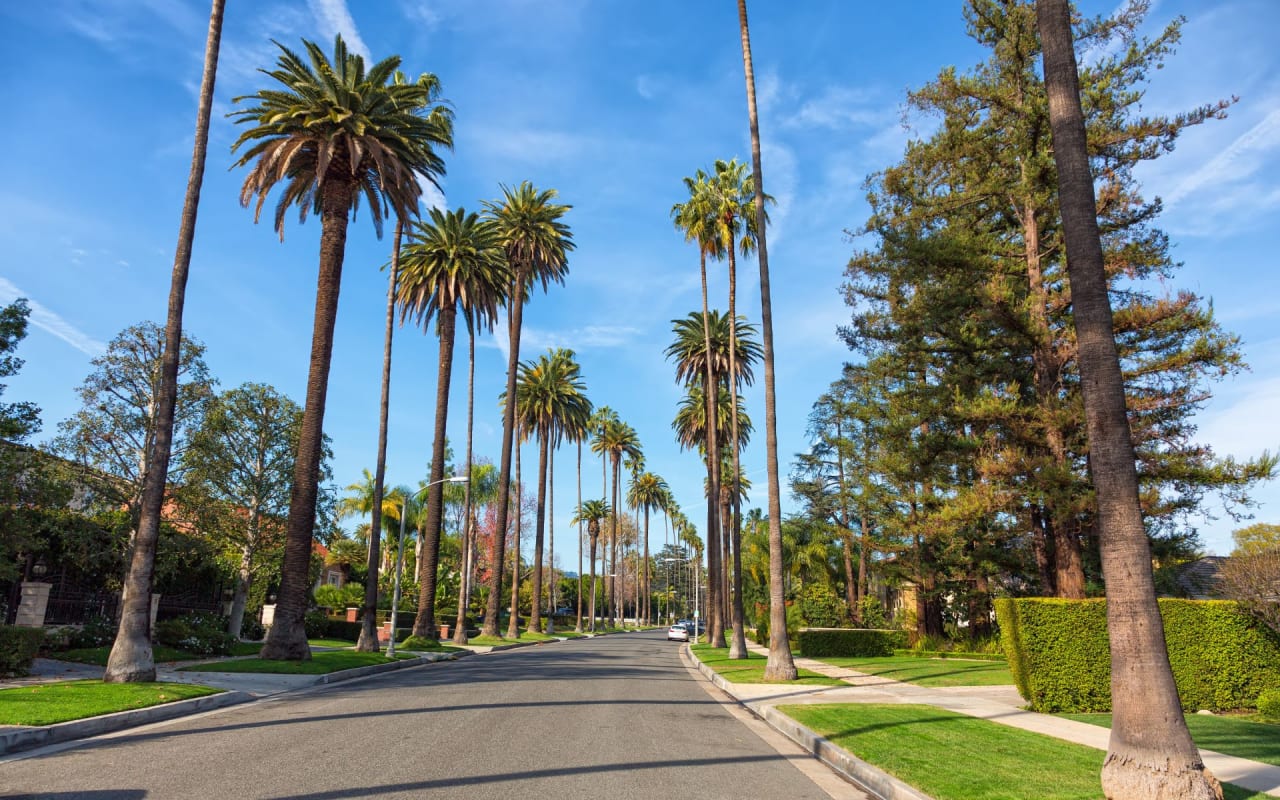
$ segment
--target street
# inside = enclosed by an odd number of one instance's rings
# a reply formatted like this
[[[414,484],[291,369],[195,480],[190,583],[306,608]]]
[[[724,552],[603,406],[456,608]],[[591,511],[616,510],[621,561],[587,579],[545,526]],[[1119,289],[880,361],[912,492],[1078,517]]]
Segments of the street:
[[[666,642],[662,630],[557,643],[467,658],[316,689],[0,760],[0,797],[177,798],[234,798],[467,797],[643,798],[666,797],[733,798],[859,798],[864,796],[788,743],[777,749],[754,731],[764,728],[693,675],[682,662],[679,644]]]

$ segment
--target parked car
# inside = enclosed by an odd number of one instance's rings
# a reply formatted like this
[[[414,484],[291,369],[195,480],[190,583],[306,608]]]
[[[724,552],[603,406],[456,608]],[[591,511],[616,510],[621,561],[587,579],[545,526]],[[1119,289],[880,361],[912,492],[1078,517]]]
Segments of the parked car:
[[[695,624],[695,621],[690,619],[686,619],[684,620],[679,620],[676,624],[683,625],[688,631],[693,632],[696,627],[697,634],[705,634],[706,630],[705,622],[698,620]]]
[[[688,642],[690,639],[689,629],[678,623],[669,627],[667,634],[668,641],[683,641]]]

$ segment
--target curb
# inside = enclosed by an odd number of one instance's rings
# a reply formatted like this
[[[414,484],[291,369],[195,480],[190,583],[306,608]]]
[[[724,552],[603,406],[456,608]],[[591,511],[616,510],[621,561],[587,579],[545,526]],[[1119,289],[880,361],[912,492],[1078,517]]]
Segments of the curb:
[[[0,756],[8,754],[77,739],[109,733],[124,729],[167,720],[251,701],[257,698],[248,693],[239,691],[227,691],[221,693],[143,708],[44,726],[0,731]]]
[[[695,656],[686,643],[683,651],[697,666],[698,670],[707,680],[727,694],[743,708],[860,788],[883,800],[933,800],[929,796],[878,768],[858,758],[846,750],[779,711],[773,706],[755,707],[737,697],[732,690],[733,685]]]

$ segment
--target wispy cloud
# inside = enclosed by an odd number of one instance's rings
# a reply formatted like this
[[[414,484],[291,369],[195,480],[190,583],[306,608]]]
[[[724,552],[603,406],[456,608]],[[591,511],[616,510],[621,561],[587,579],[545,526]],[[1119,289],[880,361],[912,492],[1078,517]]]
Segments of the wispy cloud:
[[[1262,120],[1236,139],[1222,151],[1178,183],[1163,197],[1166,208],[1171,208],[1192,195],[1207,184],[1223,185],[1234,181],[1243,181],[1255,174],[1265,164],[1265,154],[1280,147],[1280,109],[1273,109]]]
[[[479,131],[475,147],[488,156],[524,163],[542,163],[580,158],[585,155],[601,150],[601,142],[589,136],[562,131],[531,129],[502,130],[498,128]]]
[[[90,356],[98,356],[105,351],[106,345],[81,331],[71,323],[33,299],[8,280],[0,277],[0,303],[8,304],[21,297],[27,297],[30,310],[29,323],[62,340],[76,349]]]
[[[644,331],[635,327],[619,325],[588,325],[580,328],[552,331],[524,325],[521,331],[520,347],[523,359],[551,348],[563,347],[579,351],[620,347],[633,343]],[[504,316],[498,322],[491,337],[477,341],[477,345],[499,349],[505,358],[509,360],[509,353],[506,320]]]
[[[418,182],[421,192],[419,203],[420,207],[424,210],[428,210],[434,208],[445,210],[449,208],[445,194],[434,184],[430,181],[419,177]]]
[[[878,99],[875,91],[842,87],[827,87],[821,94],[802,103],[797,112],[784,118],[786,127],[815,127],[833,130],[846,130],[859,127],[880,128],[893,114],[893,108],[887,108]]]
[[[362,56],[368,63],[371,59],[370,52],[360,35],[345,0],[308,0],[308,5],[317,18],[321,32],[329,38],[341,35],[349,50]]]

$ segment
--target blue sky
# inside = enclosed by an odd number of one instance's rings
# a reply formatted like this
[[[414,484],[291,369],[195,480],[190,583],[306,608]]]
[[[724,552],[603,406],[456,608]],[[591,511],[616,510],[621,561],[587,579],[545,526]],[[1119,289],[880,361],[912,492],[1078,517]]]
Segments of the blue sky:
[[[664,353],[671,322],[700,305],[696,254],[671,227],[668,209],[682,198],[681,178],[719,158],[750,158],[735,2],[464,0],[234,0],[228,4],[209,157],[188,293],[186,329],[208,345],[207,361],[225,389],[250,380],[271,383],[301,402],[304,396],[320,224],[290,217],[284,243],[237,204],[242,171],[231,171],[231,98],[268,85],[255,70],[275,63],[271,37],[297,48],[302,37],[328,44],[340,31],[353,49],[379,58],[399,53],[407,73],[435,72],[456,111],[456,148],[447,158],[446,203],[471,209],[521,179],[560,190],[577,243],[567,283],[527,306],[522,357],[559,345],[577,350],[592,400],[615,408],[640,433],[650,469],[665,477],[696,521],[703,475],[695,455],[678,451],[669,427],[680,393]],[[7,400],[34,400],[44,409],[45,438],[78,406],[74,393],[106,341],[130,324],[163,316],[189,153],[209,6],[194,0],[47,0],[0,5],[4,42],[0,89],[9,111],[0,136],[6,175],[0,185],[0,302],[30,297],[33,327],[20,352],[28,365],[10,384]],[[965,35],[959,2],[863,3],[834,0],[788,3],[755,1],[750,8],[764,141],[765,187],[779,199],[770,236],[777,349],[780,452],[784,461],[805,448],[808,409],[850,355],[834,334],[849,313],[836,291],[853,245],[843,232],[864,222],[863,178],[898,159],[905,141],[931,123],[902,117],[903,95],[951,64],[965,70],[984,55]],[[1218,453],[1245,458],[1280,446],[1280,278],[1272,260],[1280,199],[1280,5],[1268,0],[1201,2],[1155,2],[1151,30],[1181,13],[1189,17],[1180,51],[1154,78],[1145,102],[1149,112],[1175,112],[1231,94],[1241,98],[1227,119],[1188,132],[1175,152],[1138,172],[1147,193],[1165,198],[1164,223],[1185,266],[1174,283],[1211,297],[1223,326],[1241,335],[1252,372],[1222,383],[1198,423]],[[389,237],[379,241],[363,212],[350,229],[326,419],[338,484],[351,483],[374,459]],[[412,328],[396,331],[388,480],[410,484],[424,476],[433,422],[436,340]],[[497,340],[486,338],[477,353],[477,453],[497,455],[505,358]],[[555,516],[561,562],[576,561],[567,523],[575,497],[572,454],[558,459]],[[450,437],[460,449],[465,421],[465,346],[459,346]],[[749,505],[765,506],[763,435],[744,456],[744,468],[757,484]],[[1226,518],[1198,524],[1208,550],[1227,553],[1234,522]],[[755,263],[741,266],[739,310],[759,319]],[[1258,520],[1280,522],[1280,488],[1260,488]],[[600,495],[599,461],[585,464],[587,497]],[[712,297],[726,296],[724,269],[713,270]],[[759,387],[747,395],[750,412],[764,422]],[[1109,14],[1115,4],[1087,2],[1086,11]]]

